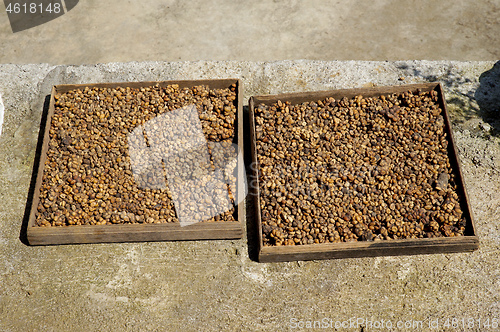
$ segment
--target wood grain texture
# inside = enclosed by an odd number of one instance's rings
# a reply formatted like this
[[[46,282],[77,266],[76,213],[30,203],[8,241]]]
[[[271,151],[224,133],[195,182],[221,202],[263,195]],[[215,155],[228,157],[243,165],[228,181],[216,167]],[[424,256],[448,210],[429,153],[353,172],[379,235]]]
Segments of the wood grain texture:
[[[464,252],[468,252],[478,249],[479,241],[475,231],[475,226],[464,181],[462,175],[458,153],[455,144],[447,111],[446,102],[441,84],[436,82],[430,83],[383,87],[351,89],[312,92],[290,93],[277,95],[253,96],[249,99],[250,137],[251,157],[253,165],[251,174],[253,186],[252,191],[255,201],[255,225],[258,229],[258,261],[263,262],[271,262],[362,257],[407,255]],[[270,105],[278,101],[288,101],[292,104],[299,104],[305,102],[322,100],[328,97],[339,99],[344,97],[351,98],[359,95],[370,97],[418,90],[426,91],[437,90],[445,122],[445,131],[449,142],[448,153],[453,171],[457,176],[457,190],[460,197],[461,206],[466,222],[465,236],[436,238],[392,240],[369,242],[357,241],[353,242],[287,246],[263,246],[262,235],[262,226],[259,189],[258,164],[256,150],[254,109],[261,104]]]
[[[88,243],[161,241],[222,239],[235,239],[243,237],[243,224],[245,208],[244,201],[237,206],[237,220],[233,222],[202,222],[183,227],[178,223],[146,224],[87,225],[79,225],[55,227],[41,227],[35,226],[36,215],[49,141],[49,133],[51,121],[55,108],[55,96],[72,90],[88,87],[109,88],[123,87],[138,88],[156,85],[163,87],[173,84],[178,84],[180,88],[191,87],[201,85],[206,85],[213,89],[226,88],[235,83],[237,87],[237,99],[236,138],[239,149],[243,153],[243,136],[241,88],[239,79],[223,79],[219,80],[195,80],[177,81],[143,82],[104,83],[92,84],[66,85],[53,86],[43,138],[40,162],[35,168],[37,173],[36,183],[34,188],[33,199],[30,203],[30,214],[27,231],[28,244],[35,245],[67,244]],[[245,174],[243,165],[238,164],[238,174]],[[239,188],[246,184],[242,181],[245,177],[240,177],[237,184]]]

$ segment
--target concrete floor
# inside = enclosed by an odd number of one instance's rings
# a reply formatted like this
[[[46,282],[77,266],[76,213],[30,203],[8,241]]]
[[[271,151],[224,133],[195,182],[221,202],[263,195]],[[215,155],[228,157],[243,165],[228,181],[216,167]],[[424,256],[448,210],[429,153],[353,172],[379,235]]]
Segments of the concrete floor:
[[[6,108],[5,124],[0,141],[0,331],[319,331],[496,331],[483,327],[486,320],[491,324],[500,318],[500,268],[498,264],[500,249],[500,197],[500,144],[498,115],[500,100],[500,63],[489,62],[411,61],[392,62],[330,61],[301,61],[254,62],[140,62],[74,66],[26,65],[0,65],[0,89]],[[249,258],[256,245],[250,231],[240,240],[45,246],[34,247],[23,244],[19,238],[26,205],[44,99],[53,84],[99,82],[148,81],[162,79],[226,78],[235,77],[242,79],[244,104],[250,95],[297,91],[333,89],[434,81],[443,81],[465,181],[481,247],[473,253],[464,253],[259,264]],[[453,319],[472,323],[474,328],[446,327]],[[318,320],[326,329],[297,328]],[[382,322],[390,321],[394,329],[380,328]],[[396,329],[398,322],[416,327]],[[249,213],[247,227],[254,221]]]
[[[323,1],[165,1],[83,0],[65,15],[43,25],[13,34],[2,4],[0,8],[0,90],[5,106],[5,120],[0,140],[0,331],[306,331],[297,327],[318,319],[328,324],[326,331],[388,331],[388,327],[375,328],[373,322],[414,322],[411,331],[493,331],[477,324],[500,319],[500,269],[497,262],[500,249],[499,197],[500,155],[499,119],[500,87],[500,44],[500,0],[468,1],[353,0]],[[443,82],[481,248],[473,253],[261,264],[249,259],[255,244],[247,233],[242,240],[107,244],[31,247],[21,243],[20,234],[27,199],[44,99],[53,84],[96,82],[218,78],[241,78],[245,105],[250,95],[286,92],[388,85],[439,80]],[[473,322],[473,328],[446,326],[453,319]],[[329,60],[393,60],[426,59],[447,61],[420,61],[374,62]],[[456,62],[448,60],[486,60],[490,61]],[[334,328],[347,322],[348,328]]]
[[[347,60],[394,60],[417,59],[442,60],[495,60],[500,58],[500,0],[469,1],[465,0],[343,0],[327,1],[317,0],[301,1],[267,0],[245,1],[169,1],[81,0],[76,7],[59,18],[34,28],[13,34],[4,7],[0,4],[0,63],[18,63],[82,64],[136,61],[179,61],[212,60],[268,61],[290,59]]]

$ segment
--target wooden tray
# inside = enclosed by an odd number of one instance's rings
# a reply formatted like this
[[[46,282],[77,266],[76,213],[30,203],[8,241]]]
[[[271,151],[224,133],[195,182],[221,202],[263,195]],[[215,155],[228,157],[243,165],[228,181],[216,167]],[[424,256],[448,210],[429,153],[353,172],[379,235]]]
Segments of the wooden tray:
[[[180,88],[204,85],[208,86],[212,89],[226,88],[233,84],[237,86],[236,96],[237,102],[236,132],[238,145],[241,153],[243,152],[243,134],[241,89],[239,79],[223,79],[219,80],[206,80],[143,82],[108,83],[73,85],[59,85],[53,87],[46,119],[41,125],[41,130],[44,130],[41,146],[40,162],[34,168],[36,179],[32,200],[29,207],[29,219],[26,231],[29,244],[34,245],[65,244],[115,242],[163,241],[178,240],[227,239],[242,238],[243,232],[244,201],[237,206],[237,220],[233,222],[202,222],[183,227],[178,223],[146,224],[81,225],[44,227],[35,226],[35,222],[44,167],[48,148],[51,119],[54,112],[55,96],[76,89],[83,89],[87,87],[110,88],[123,87],[138,88],[156,85],[163,87],[173,84],[178,84]],[[244,179],[244,167],[240,163],[238,167],[239,180]],[[244,185],[243,181],[238,181],[238,186]]]
[[[252,182],[251,193],[254,197],[255,215],[254,223],[258,233],[258,261],[263,262],[269,262],[324,259],[375,256],[383,256],[466,252],[478,249],[479,243],[476,233],[472,214],[469,206],[467,193],[460,168],[459,157],[455,146],[447,111],[444,95],[440,83],[428,83],[397,86],[338,90],[332,91],[309,92],[262,96],[252,96],[249,101],[250,131],[250,150],[253,165],[257,165],[254,109],[261,104],[270,105],[279,101],[289,101],[292,105],[308,101],[316,101],[331,97],[338,100],[344,97],[351,98],[359,95],[370,97],[417,90],[428,91],[437,90],[440,106],[444,110],[445,131],[449,140],[448,152],[452,169],[456,175],[457,191],[461,199],[465,200],[463,210],[463,215],[467,221],[465,236],[415,239],[383,240],[374,242],[362,241],[342,243],[334,243],[288,246],[263,246],[258,171],[259,167],[252,167]]]

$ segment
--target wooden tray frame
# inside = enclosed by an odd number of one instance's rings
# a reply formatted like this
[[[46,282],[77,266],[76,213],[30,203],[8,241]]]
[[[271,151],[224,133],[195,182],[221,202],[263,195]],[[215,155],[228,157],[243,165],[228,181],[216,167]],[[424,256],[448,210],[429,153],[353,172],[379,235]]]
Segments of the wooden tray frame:
[[[252,170],[252,184],[251,193],[254,199],[255,213],[254,225],[258,235],[258,261],[263,262],[270,262],[361,257],[378,256],[388,256],[445,253],[468,252],[478,249],[479,241],[476,235],[473,217],[469,205],[469,201],[460,166],[459,156],[454,141],[443,91],[441,83],[429,83],[395,86],[324,91],[261,96],[252,96],[249,101],[250,133],[250,152],[253,165]],[[440,105],[444,112],[445,131],[449,140],[448,153],[452,168],[456,175],[458,193],[461,198],[461,206],[467,223],[465,232],[465,236],[455,237],[392,240],[371,242],[366,241],[288,246],[263,246],[260,201],[260,196],[256,149],[254,109],[261,104],[271,105],[279,100],[286,101],[296,104],[308,101],[316,101],[331,97],[338,100],[344,97],[351,98],[359,95],[370,97],[408,91],[414,91],[418,89],[425,91],[437,90]]]
[[[41,124],[41,129],[45,127],[39,164],[33,168],[37,172],[35,185],[29,213],[29,219],[26,232],[29,245],[74,244],[114,242],[132,242],[155,241],[223,239],[237,239],[243,237],[243,223],[245,212],[244,201],[237,206],[237,220],[233,222],[202,222],[183,227],[178,223],[146,224],[81,225],[42,227],[34,226],[38,204],[43,172],[47,154],[49,139],[49,131],[55,103],[54,96],[71,90],[97,87],[102,88],[110,88],[123,87],[138,88],[156,85],[163,87],[173,84],[178,84],[180,88],[191,87],[201,85],[208,85],[211,89],[220,88],[226,88],[233,84],[237,85],[236,97],[237,105],[236,129],[237,143],[241,153],[243,153],[243,112],[241,94],[241,87],[239,79],[220,79],[216,80],[184,80],[180,81],[136,82],[106,83],[70,85],[58,85],[53,87],[50,100],[46,121]],[[239,179],[244,179],[244,166],[239,164],[238,169]],[[245,185],[239,180],[238,186]]]

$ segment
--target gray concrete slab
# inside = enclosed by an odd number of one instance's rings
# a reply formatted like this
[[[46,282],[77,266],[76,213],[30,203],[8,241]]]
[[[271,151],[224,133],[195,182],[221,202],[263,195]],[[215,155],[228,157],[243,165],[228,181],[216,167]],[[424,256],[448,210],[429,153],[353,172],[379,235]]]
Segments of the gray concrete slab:
[[[264,0],[248,1],[164,1],[82,0],[70,12],[48,23],[13,34],[4,7],[0,4],[0,63],[19,63],[83,64],[136,61],[181,61],[214,60],[263,61],[295,59],[336,60],[399,60],[416,59],[439,60],[496,60],[500,58],[500,2],[496,0],[469,1],[465,0],[350,0],[268,1]]]
[[[498,262],[500,248],[499,195],[500,146],[498,112],[500,97],[500,64],[492,62],[412,61],[391,62],[329,61],[303,61],[266,62],[140,62],[74,66],[30,65],[0,65],[0,90],[6,109],[4,126],[0,141],[0,331],[11,331],[291,331],[308,321],[320,321],[338,331],[370,331],[387,330],[387,320],[397,331],[397,322],[413,322],[416,331],[483,331],[488,329],[477,327],[488,319],[490,326],[500,318],[500,269]],[[389,85],[440,80],[445,86],[455,135],[480,241],[480,250],[470,253],[261,264],[249,259],[252,237],[229,241],[205,241],[76,245],[37,247],[26,246],[19,239],[26,204],[44,99],[53,84],[209,78],[241,77],[245,102],[253,94]],[[452,319],[465,324],[454,328]]]

